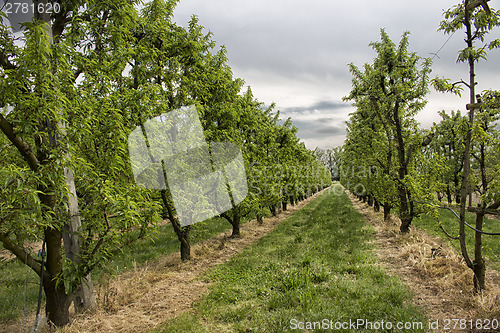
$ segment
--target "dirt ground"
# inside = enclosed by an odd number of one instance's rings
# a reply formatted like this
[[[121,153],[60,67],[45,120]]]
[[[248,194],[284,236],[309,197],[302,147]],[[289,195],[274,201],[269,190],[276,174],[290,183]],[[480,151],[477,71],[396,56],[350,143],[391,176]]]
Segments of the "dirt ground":
[[[156,262],[143,265],[114,278],[107,284],[96,286],[98,306],[94,313],[73,316],[72,325],[56,331],[62,333],[85,332],[144,332],[152,329],[185,311],[190,311],[194,303],[200,299],[208,290],[209,284],[197,278],[210,268],[227,260],[268,233],[289,216],[319,195],[319,193],[274,217],[265,219],[263,225],[258,225],[255,220],[241,226],[242,239],[229,239],[230,230],[206,241],[192,246],[192,260],[182,263],[178,253],[167,256]],[[413,303],[424,308],[431,321],[456,318],[465,319],[485,319],[500,318],[500,273],[487,269],[487,283],[489,290],[480,296],[472,294],[472,274],[454,250],[435,237],[430,236],[415,228],[407,235],[400,235],[399,230],[399,220],[392,215],[389,222],[384,222],[382,213],[375,213],[372,208],[350,196],[354,206],[377,231],[376,241],[376,250],[380,264],[389,275],[398,275],[415,295]],[[22,331],[22,319],[1,329],[0,332],[13,332]]]
[[[500,276],[499,272],[487,268],[486,275],[487,290],[481,295],[474,294],[472,280],[473,276],[472,272],[465,264],[461,256],[457,255],[456,251],[437,237],[431,236],[412,226],[410,234],[402,235],[399,231],[400,220],[392,214],[386,223],[383,219],[383,213],[375,213],[372,208],[351,195],[350,197],[354,207],[373,225],[377,233],[376,240],[377,254],[380,264],[387,273],[394,276],[399,276],[414,295],[414,304],[424,308],[428,317],[431,322],[439,321],[441,329],[432,332],[481,332],[469,329],[465,330],[442,330],[445,319],[464,319],[468,320],[487,319],[495,319],[500,320]],[[484,332],[495,332],[491,329]]]

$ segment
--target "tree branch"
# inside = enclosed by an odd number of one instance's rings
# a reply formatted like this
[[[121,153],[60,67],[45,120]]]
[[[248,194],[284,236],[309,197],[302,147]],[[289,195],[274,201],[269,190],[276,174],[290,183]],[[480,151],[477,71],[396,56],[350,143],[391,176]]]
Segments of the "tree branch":
[[[0,53],[0,66],[6,70],[13,70],[17,69],[17,66],[16,66],[9,61],[4,53]]]
[[[28,144],[17,135],[13,127],[4,116],[0,113],[0,129],[7,137],[17,149],[23,157],[27,162],[30,167],[33,171],[37,171],[40,164],[37,158]]]
[[[432,141],[434,137],[435,133],[432,133],[432,132],[428,134],[424,139],[422,143],[422,147],[424,147],[430,144]]]
[[[466,82],[464,80],[460,80],[460,81],[455,82],[451,84],[451,88],[448,90],[453,91],[453,88],[456,88],[454,87],[460,84],[463,84],[469,88],[470,88],[470,85]]]
[[[404,167],[407,168],[408,166],[413,153],[414,149],[413,143],[411,143],[408,148],[407,157],[406,155],[406,160],[404,162]]]
[[[453,236],[448,233],[441,224],[440,226],[439,224],[440,229],[445,233],[445,235],[451,239],[455,240],[459,240],[459,237],[457,236]]]
[[[52,33],[54,38],[58,38],[62,33],[64,31],[66,24],[70,21],[67,17],[68,11],[69,13],[68,8],[65,7],[67,6],[61,6],[61,8],[65,8],[68,10],[63,11],[62,9],[59,13],[55,13],[55,15],[52,27]]]
[[[16,244],[9,238],[7,234],[3,233],[0,233],[0,242],[2,242],[5,248],[15,255],[17,259],[18,259],[23,263],[30,267],[40,276],[41,274],[41,265],[30,255],[21,247]]]
[[[494,203],[486,208],[488,210],[494,209],[498,209],[500,206],[500,201],[498,201]]]
[[[90,257],[94,257],[97,252],[102,245],[104,241],[104,237],[108,234],[111,229],[111,228],[107,213],[108,212],[104,211],[104,217],[106,222],[107,228],[99,238],[99,239],[96,245],[91,253]]]
[[[220,216],[226,219],[229,223],[233,224],[233,221],[231,217],[225,212],[223,213],[221,213]]]

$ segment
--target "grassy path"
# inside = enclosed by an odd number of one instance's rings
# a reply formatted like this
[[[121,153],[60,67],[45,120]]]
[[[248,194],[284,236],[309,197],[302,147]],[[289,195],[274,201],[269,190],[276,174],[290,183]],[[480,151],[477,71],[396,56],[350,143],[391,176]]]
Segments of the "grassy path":
[[[359,331],[369,331],[370,325],[378,331],[396,331],[419,332],[419,324],[426,328],[427,321],[420,310],[411,305],[411,297],[400,280],[385,274],[378,265],[373,249],[374,230],[352,206],[347,194],[337,195],[329,191],[287,219],[272,232],[228,261],[203,275],[201,281],[212,284],[209,293],[196,303],[193,309],[178,316],[156,331],[163,332],[290,332],[302,327],[311,331],[327,328],[345,327],[339,331],[353,331],[353,321]],[[409,329],[398,330],[397,325],[406,325]]]
[[[384,221],[382,212],[377,213],[369,206],[351,195],[353,207],[364,216],[367,222],[374,227],[377,233],[376,240],[377,247],[376,251],[379,263],[388,274],[399,277],[415,295],[413,303],[424,308],[434,327],[439,326],[432,332],[470,332],[471,323],[478,323],[479,327],[482,322],[494,321],[495,326],[482,331],[487,332],[497,331],[497,323],[500,318],[500,273],[488,265],[486,276],[487,289],[481,294],[474,293],[472,283],[473,273],[465,264],[457,248],[441,234],[437,232],[436,220],[433,225],[429,217],[423,216],[415,221],[410,233],[404,234],[399,233],[400,220],[392,214],[389,221]],[[454,324],[445,328],[445,323],[450,323],[451,319],[468,321],[468,329],[453,329]],[[450,215],[443,215],[440,221],[449,226],[456,225],[456,218]],[[499,246],[495,239],[488,239],[490,246]]]
[[[241,231],[244,238],[234,239],[229,238],[230,229],[207,240],[199,242],[192,246],[192,260],[182,263],[178,253],[167,255],[159,256],[153,261],[149,261],[117,275],[107,284],[100,284],[97,288],[98,308],[95,313],[77,316],[70,326],[57,331],[74,333],[97,332],[101,333],[112,332],[146,332],[191,309],[193,304],[202,298],[208,291],[210,283],[198,278],[203,274],[215,266],[224,262],[270,232],[290,216],[320,195],[319,193],[291,207],[286,211],[281,213],[276,217],[265,218],[261,226],[254,220],[241,225]],[[151,244],[142,248],[158,253],[158,249]],[[8,329],[5,333],[13,331]]]

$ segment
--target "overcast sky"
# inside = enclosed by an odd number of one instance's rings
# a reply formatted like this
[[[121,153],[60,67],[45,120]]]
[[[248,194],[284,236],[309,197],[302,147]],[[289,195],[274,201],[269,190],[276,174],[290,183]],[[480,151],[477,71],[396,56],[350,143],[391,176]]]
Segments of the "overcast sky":
[[[185,27],[192,14],[198,15],[201,25],[214,34],[213,39],[227,47],[229,62],[235,77],[242,78],[252,89],[256,98],[267,105],[275,102],[284,119],[290,117],[299,130],[298,135],[308,148],[329,148],[342,145],[345,137],[345,123],[353,109],[349,103],[342,102],[342,97],[348,95],[351,88],[351,77],[347,65],[351,62],[360,67],[367,62],[371,63],[376,55],[368,43],[380,40],[380,29],[385,28],[391,39],[397,44],[404,31],[410,31],[410,51],[414,51],[423,57],[431,57],[445,44],[449,36],[437,31],[445,10],[457,4],[460,0],[377,0],[340,1],[336,0],[181,0],[175,11],[175,21]],[[434,58],[431,77],[444,76],[454,80],[467,79],[467,64],[456,64],[457,51],[465,46],[464,35],[462,31],[456,33]],[[424,128],[430,128],[433,122],[440,120],[436,113],[440,110],[464,110],[467,99],[432,91],[428,96],[429,104],[416,118]],[[500,88],[500,49],[489,53],[489,61],[478,63],[478,74],[479,90]],[[494,8],[500,8],[500,0],[492,0],[488,3]],[[500,31],[496,30],[492,36],[498,37]]]

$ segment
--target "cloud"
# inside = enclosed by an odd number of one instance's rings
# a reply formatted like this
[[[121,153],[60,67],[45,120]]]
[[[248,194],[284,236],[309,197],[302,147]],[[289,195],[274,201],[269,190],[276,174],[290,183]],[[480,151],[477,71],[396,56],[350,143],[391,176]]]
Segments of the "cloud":
[[[309,149],[313,149],[317,147],[324,148],[332,148],[343,144],[346,132],[345,127],[345,121],[346,115],[338,111],[343,108],[346,113],[345,105],[340,107],[338,103],[332,102],[317,102],[308,107],[292,107],[283,112],[281,118],[284,119],[290,117],[294,126],[298,129],[297,135],[306,145]]]
[[[344,134],[346,133],[345,128],[346,127],[323,127],[316,130],[316,133],[321,134],[335,135]]]
[[[290,107],[283,110],[285,112],[301,113],[309,111],[322,111],[327,110],[331,111],[340,109],[344,109],[349,106],[349,104],[341,102],[329,101],[320,101],[308,106]]]
[[[343,128],[353,107],[339,101],[351,91],[351,75],[346,64],[353,63],[361,68],[365,62],[371,63],[376,55],[369,43],[380,40],[380,28],[384,28],[396,45],[404,31],[410,31],[410,50],[422,57],[432,57],[443,46],[438,57],[434,57],[432,77],[440,75],[455,81],[468,77],[466,64],[456,64],[458,50],[465,47],[463,32],[458,32],[445,44],[449,36],[437,31],[444,11],[454,5],[456,1],[446,0],[427,1],[361,0],[355,2],[323,0],[300,1],[296,0],[255,0],[249,1],[219,0],[181,0],[175,12],[176,21],[184,26],[192,14],[199,15],[200,23],[214,33],[214,39],[227,47],[229,62],[235,76],[240,77],[251,86],[255,96],[262,102],[269,104],[274,101],[282,112],[282,118],[290,117],[299,129],[299,135],[307,145],[321,142],[314,138],[315,132],[334,127]],[[429,104],[418,116],[419,121],[426,126],[439,119],[437,112],[444,108],[456,109],[465,104],[462,100],[434,93],[429,95]],[[477,64],[479,89],[498,88],[500,61],[499,50],[493,50],[488,61]],[[331,141],[321,139],[322,145],[331,142],[344,142],[332,133]]]

